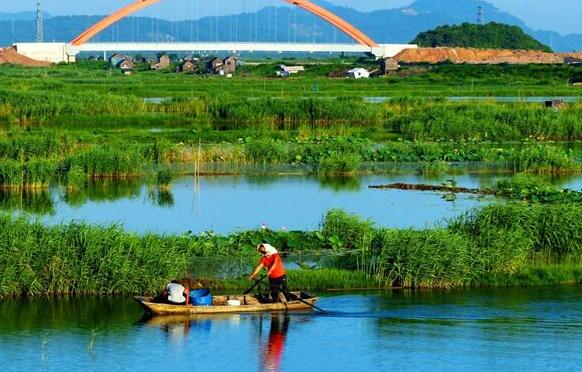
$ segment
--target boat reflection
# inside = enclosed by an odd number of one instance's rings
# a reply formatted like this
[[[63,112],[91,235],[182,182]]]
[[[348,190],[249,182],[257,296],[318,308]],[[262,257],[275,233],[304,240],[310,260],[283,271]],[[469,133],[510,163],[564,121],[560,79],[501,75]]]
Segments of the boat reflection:
[[[190,333],[201,334],[210,332],[212,327],[212,323],[216,321],[224,321],[237,322],[239,321],[238,316],[234,315],[223,316],[199,315],[180,315],[152,316],[145,315],[140,322],[148,326],[159,328],[163,331],[172,342],[178,342],[180,341],[187,342]]]

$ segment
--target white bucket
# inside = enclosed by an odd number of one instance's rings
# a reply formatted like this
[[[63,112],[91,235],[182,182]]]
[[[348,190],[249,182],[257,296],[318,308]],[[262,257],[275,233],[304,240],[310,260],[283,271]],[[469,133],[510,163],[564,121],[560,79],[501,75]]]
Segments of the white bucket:
[[[242,303],[238,300],[227,300],[227,305],[230,306],[240,306],[241,304]]]

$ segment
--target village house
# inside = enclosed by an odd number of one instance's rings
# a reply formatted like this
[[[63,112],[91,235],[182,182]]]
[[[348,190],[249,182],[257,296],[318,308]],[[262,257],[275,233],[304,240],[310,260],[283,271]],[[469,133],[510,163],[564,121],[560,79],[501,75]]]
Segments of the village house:
[[[348,71],[348,77],[355,79],[368,78],[370,77],[370,72],[367,70],[363,68],[355,68],[353,69]]]
[[[582,65],[582,58],[578,58],[569,56],[564,59],[564,63],[570,65]]]
[[[119,68],[126,75],[132,75],[134,71],[135,66],[133,61],[129,59],[124,59],[115,67]]]
[[[554,99],[552,100],[548,100],[544,101],[544,105],[546,108],[550,108],[555,110],[559,110],[563,108],[564,108],[565,104],[563,100],[561,99]]]
[[[196,66],[196,65],[193,60],[184,60],[178,67],[178,71],[184,73],[194,73]]]
[[[210,73],[222,75],[231,75],[235,72],[237,64],[237,58],[233,56],[230,56],[224,59],[216,57],[207,62],[206,66],[206,70]]]
[[[109,62],[110,66],[114,68],[118,68],[119,63],[125,60],[129,60],[132,61],[131,57],[125,55],[120,53],[115,53],[109,58]]]
[[[304,67],[302,66],[292,66],[280,65],[278,66],[279,70],[275,72],[277,76],[280,76],[285,77],[305,71]]]
[[[391,72],[397,71],[400,67],[399,63],[397,62],[399,61],[394,58],[389,58],[385,59],[380,60],[380,74],[385,75]]]
[[[206,67],[207,72],[211,73],[216,74],[220,73],[220,71],[223,71],[223,67],[224,63],[222,59],[217,57],[216,57],[207,62]]]
[[[166,69],[170,67],[171,63],[171,57],[167,55],[163,55],[159,57],[158,62],[151,65],[150,66],[151,69],[154,70]]]
[[[236,70],[237,62],[237,58],[233,56],[229,56],[223,60],[223,66],[224,74],[229,75],[229,74],[233,74]]]

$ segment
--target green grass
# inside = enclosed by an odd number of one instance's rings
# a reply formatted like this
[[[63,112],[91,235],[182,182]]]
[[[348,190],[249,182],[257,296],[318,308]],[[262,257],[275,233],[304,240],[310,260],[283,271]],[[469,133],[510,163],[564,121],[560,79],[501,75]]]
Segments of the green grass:
[[[316,291],[354,290],[371,289],[376,289],[381,287],[381,283],[361,272],[348,270],[332,269],[316,269],[312,270],[287,270],[289,286],[289,290]],[[245,278],[235,279],[196,278],[198,281],[212,290],[234,290],[238,291],[247,289],[253,284]]]
[[[389,286],[420,287],[454,287],[472,285],[490,276],[510,276],[521,273],[538,253],[551,254],[558,257],[582,257],[582,224],[579,217],[582,212],[582,205],[573,203],[539,204],[506,203],[487,206],[470,212],[452,221],[445,227],[421,230],[413,229],[371,229],[369,221],[364,221],[340,211],[333,211],[328,214],[323,230],[327,246],[336,250],[357,248],[360,254],[342,263],[348,268],[359,268]]]
[[[383,287],[445,288],[488,285],[507,285],[513,282],[534,285],[564,283],[578,280],[582,261],[582,206],[573,203],[539,204],[508,203],[491,205],[471,212],[440,228],[424,229],[393,229],[375,228],[372,223],[340,211],[330,211],[320,232],[274,232],[269,230],[249,231],[223,236],[207,233],[196,236],[166,236],[129,234],[117,226],[101,227],[75,223],[51,227],[5,216],[0,217],[0,296],[67,294],[103,294],[155,293],[170,279],[198,272],[198,278],[207,278],[196,266],[195,256],[216,260],[216,272],[225,272],[226,267],[219,265],[235,257],[240,257],[231,277],[212,277],[224,286],[240,283],[236,278],[249,271],[256,260],[255,245],[265,239],[284,252],[308,252],[317,259],[318,269],[290,272],[293,288],[336,289]]]
[[[262,66],[247,66],[239,70],[233,79],[225,79],[221,77],[192,76],[151,71],[138,73],[131,77],[109,73],[102,63],[87,63],[34,69],[6,66],[0,67],[0,87],[15,87],[31,91],[53,91],[57,93],[68,93],[73,89],[79,93],[90,92],[119,94],[120,96],[157,97],[162,96],[181,97],[214,95],[218,93],[244,97],[343,96],[487,96],[539,96],[556,95],[561,96],[580,95],[580,90],[565,83],[580,73],[575,66],[513,66],[509,65],[497,66],[448,65],[412,67],[386,78],[365,80],[331,79],[327,77],[328,72],[348,68],[358,63],[350,60],[348,64],[307,61],[272,61]],[[287,79],[272,79],[277,63],[291,64],[301,63],[307,67],[306,73]]]

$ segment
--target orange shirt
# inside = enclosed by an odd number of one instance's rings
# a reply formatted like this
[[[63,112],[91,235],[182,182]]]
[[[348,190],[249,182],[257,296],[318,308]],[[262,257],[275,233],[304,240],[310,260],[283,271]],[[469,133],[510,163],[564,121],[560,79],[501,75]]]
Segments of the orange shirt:
[[[270,270],[276,263],[276,267],[268,277],[272,279],[276,279],[281,277],[287,273],[284,268],[283,263],[279,255],[280,254],[275,254],[268,257],[263,255],[260,262]]]

